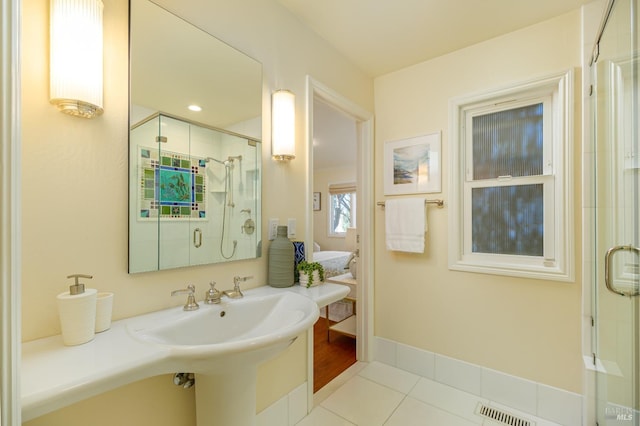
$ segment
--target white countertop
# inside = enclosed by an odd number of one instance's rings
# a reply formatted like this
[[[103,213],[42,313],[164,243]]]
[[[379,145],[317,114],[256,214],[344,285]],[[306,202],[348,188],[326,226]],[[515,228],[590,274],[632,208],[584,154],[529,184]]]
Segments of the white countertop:
[[[156,346],[145,344],[131,337],[125,328],[130,318],[113,322],[109,330],[96,334],[94,340],[85,344],[76,346],[64,346],[60,335],[49,337],[22,344],[21,388],[22,420],[27,421],[87,398],[135,381],[161,374],[176,372],[170,370],[171,366],[167,363],[168,353]],[[309,288],[301,287],[297,285],[282,289],[264,286],[244,291],[245,296],[273,294],[274,292],[291,291],[310,298],[316,302],[319,308],[344,298],[350,290],[347,286],[331,283]]]

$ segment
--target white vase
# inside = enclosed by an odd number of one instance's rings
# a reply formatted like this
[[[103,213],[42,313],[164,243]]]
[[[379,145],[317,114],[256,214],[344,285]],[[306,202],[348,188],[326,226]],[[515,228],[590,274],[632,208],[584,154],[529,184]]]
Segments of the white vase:
[[[313,273],[313,279],[311,285],[308,285],[308,274],[302,270],[299,274],[299,284],[304,287],[309,287],[316,286],[323,283],[320,279],[319,272],[320,271],[314,270]]]
[[[355,279],[357,278],[356,273],[357,275],[357,264],[356,257],[353,257],[349,263],[349,270],[353,278]]]

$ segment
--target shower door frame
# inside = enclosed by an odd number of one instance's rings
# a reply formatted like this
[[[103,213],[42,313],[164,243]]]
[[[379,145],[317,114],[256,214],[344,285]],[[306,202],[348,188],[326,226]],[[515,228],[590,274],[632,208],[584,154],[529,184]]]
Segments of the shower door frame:
[[[591,341],[594,376],[594,388],[591,412],[597,425],[619,424],[640,425],[640,310],[638,259],[640,255],[640,155],[639,94],[638,9],[640,0],[609,0],[597,37],[591,63],[591,123],[593,160],[591,186],[587,185],[594,202],[592,221],[589,238],[592,243],[591,291],[592,332]]]
[[[0,260],[3,264],[0,268],[0,422],[4,426],[19,426],[21,421],[20,373],[21,361],[21,257],[22,245],[20,236],[21,222],[21,140],[20,89],[21,85],[20,66],[21,43],[20,22],[21,2],[17,0],[0,0],[0,94],[0,144]]]

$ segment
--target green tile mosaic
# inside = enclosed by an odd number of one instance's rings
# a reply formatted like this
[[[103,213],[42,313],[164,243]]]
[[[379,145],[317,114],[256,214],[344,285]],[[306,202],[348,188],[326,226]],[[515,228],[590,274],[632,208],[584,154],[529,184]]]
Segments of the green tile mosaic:
[[[207,194],[206,175],[206,162],[203,158],[191,157],[185,154],[140,147],[139,155],[140,190],[138,199],[139,203],[139,220],[203,220],[207,220],[206,209]]]

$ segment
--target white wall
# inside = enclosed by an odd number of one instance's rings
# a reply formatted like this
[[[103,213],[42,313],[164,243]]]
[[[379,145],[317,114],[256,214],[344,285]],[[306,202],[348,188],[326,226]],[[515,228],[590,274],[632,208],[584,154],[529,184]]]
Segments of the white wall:
[[[569,69],[575,69],[574,139],[572,143],[575,188],[572,192],[575,207],[581,205],[580,177],[581,163],[580,147],[581,51],[580,14],[578,10],[556,18],[375,79],[376,142],[375,155],[375,174],[376,200],[384,199],[382,187],[384,142],[442,131],[442,194],[429,194],[434,198],[445,198],[445,208],[428,207],[429,230],[426,240],[426,252],[420,256],[386,251],[384,244],[384,210],[378,207],[375,212],[375,332],[377,336],[575,392],[581,392],[582,363],[580,354],[581,272],[581,252],[574,249],[573,269],[577,271],[575,281],[569,283],[450,271],[447,262],[449,213],[446,202],[453,196],[449,192],[449,154],[452,141],[449,137],[449,100],[454,97],[482,91]],[[574,247],[581,247],[581,213],[576,207],[572,226]]]
[[[132,275],[127,274],[128,126],[128,6],[126,0],[106,0],[104,12],[105,44],[104,115],[92,120],[79,119],[59,113],[48,101],[48,0],[31,0],[22,3],[22,127],[23,273],[22,291],[23,340],[27,341],[60,333],[55,296],[68,288],[67,275],[81,272],[95,275],[87,285],[115,293],[114,320],[185,303],[182,298],[170,298],[170,291],[194,283],[202,294],[213,278],[221,288],[230,287],[234,274],[252,275],[256,278],[245,286],[252,287],[265,283],[267,243],[265,238],[263,257],[256,260]],[[252,0],[237,2],[218,0],[172,1],[158,2],[169,8],[179,8],[180,14],[263,63],[263,186],[262,190],[263,230],[267,218],[296,218],[302,231],[305,215],[305,176],[304,109],[305,77],[309,74],[369,111],[373,109],[372,81],[340,56],[274,1]],[[130,412],[145,412],[160,404],[165,414],[152,422],[158,426],[174,424],[171,418],[185,418],[185,424],[191,424],[188,417],[178,416],[192,410],[192,403],[172,397],[171,384],[159,386],[157,380],[151,379],[136,388],[137,398],[128,398],[125,390],[115,393],[116,404],[107,398],[98,397],[93,416],[106,424],[146,424],[145,420],[128,418]],[[258,410],[264,408],[306,380],[306,339],[304,335],[280,357],[261,366],[258,377]],[[270,160],[270,93],[281,86],[297,93],[297,150],[299,159],[285,165]],[[73,407],[33,420],[28,425],[86,424],[80,407]]]

